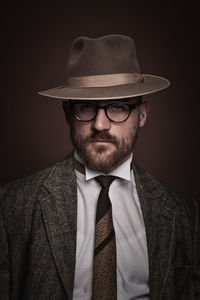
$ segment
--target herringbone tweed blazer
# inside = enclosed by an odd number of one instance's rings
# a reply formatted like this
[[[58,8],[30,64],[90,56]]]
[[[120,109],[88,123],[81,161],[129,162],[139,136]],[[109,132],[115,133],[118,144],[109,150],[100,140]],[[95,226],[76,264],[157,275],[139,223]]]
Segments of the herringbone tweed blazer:
[[[0,300],[23,300],[51,300],[72,299],[75,267],[77,212],[77,192],[75,174],[71,156],[54,165],[54,166],[22,179],[12,182],[1,188],[0,243]],[[200,258],[199,221],[198,208],[195,201],[173,190],[155,179],[144,171],[134,166],[135,179],[144,219],[146,231],[149,263],[149,270],[150,300],[165,300],[182,299],[187,300],[200,299]]]

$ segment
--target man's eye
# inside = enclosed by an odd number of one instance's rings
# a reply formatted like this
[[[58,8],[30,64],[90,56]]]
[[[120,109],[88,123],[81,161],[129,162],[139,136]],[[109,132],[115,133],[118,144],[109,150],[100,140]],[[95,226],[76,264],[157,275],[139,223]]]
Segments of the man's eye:
[[[86,112],[94,110],[92,109],[94,108],[90,105],[85,104],[81,106],[80,105],[79,110],[81,110],[82,112]]]
[[[125,105],[121,105],[115,104],[117,105],[113,105],[109,108],[114,112],[122,112],[127,110],[127,107]]]

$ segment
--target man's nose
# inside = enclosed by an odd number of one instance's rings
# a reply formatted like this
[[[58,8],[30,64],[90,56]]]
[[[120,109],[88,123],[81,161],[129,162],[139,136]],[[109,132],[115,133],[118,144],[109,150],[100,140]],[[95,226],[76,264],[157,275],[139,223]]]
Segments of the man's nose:
[[[111,123],[109,119],[107,117],[104,110],[105,109],[99,108],[96,118],[93,120],[92,124],[92,128],[98,131],[100,131],[109,130],[111,125]]]

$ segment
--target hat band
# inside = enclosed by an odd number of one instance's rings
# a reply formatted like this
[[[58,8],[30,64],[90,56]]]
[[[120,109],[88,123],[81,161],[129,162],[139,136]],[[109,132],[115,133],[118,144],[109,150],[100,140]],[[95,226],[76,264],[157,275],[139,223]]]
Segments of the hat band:
[[[73,77],[68,77],[67,81],[67,85],[70,87],[104,87],[120,85],[131,84],[144,82],[144,79],[141,73],[119,73],[117,74],[113,74],[97,75],[83,76],[77,77],[79,76]]]

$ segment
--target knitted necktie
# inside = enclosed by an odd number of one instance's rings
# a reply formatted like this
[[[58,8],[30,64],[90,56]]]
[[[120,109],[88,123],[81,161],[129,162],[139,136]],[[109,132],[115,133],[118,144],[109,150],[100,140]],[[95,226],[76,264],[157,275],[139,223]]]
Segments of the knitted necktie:
[[[112,215],[112,206],[108,195],[110,184],[118,177],[112,176],[99,176],[94,179],[100,184],[101,188],[98,200],[96,214],[95,240],[94,251],[93,276],[93,293],[92,300],[117,300],[117,292],[116,249],[115,231],[114,230]],[[81,163],[74,159],[74,165],[75,169],[82,173],[86,173],[84,167]]]
[[[104,299],[109,300],[117,300],[117,288],[116,265],[116,246],[115,233],[113,225],[112,214],[112,206],[108,194],[109,189],[110,185],[116,178],[115,176],[97,176],[96,180],[101,186],[101,190],[99,196],[97,206],[96,217],[95,240],[94,255],[93,278],[93,300],[100,300]]]

